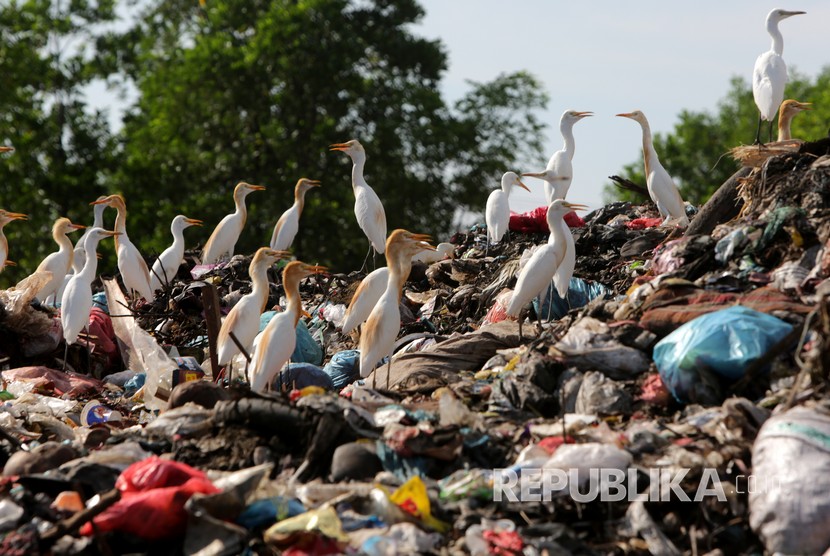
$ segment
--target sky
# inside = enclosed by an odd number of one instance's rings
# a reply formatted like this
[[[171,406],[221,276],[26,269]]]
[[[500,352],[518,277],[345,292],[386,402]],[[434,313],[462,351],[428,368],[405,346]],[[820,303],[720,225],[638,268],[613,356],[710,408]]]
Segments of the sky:
[[[808,12],[785,20],[779,25],[784,37],[784,58],[790,68],[812,78],[830,62],[830,1],[769,2],[764,0],[694,1],[639,0],[626,2],[603,0],[587,2],[547,0],[419,0],[427,15],[411,31],[423,37],[441,40],[448,55],[448,68],[441,85],[446,100],[454,101],[469,91],[468,80],[485,83],[504,73],[525,69],[540,79],[551,100],[542,120],[548,124],[545,154],[536,167],[520,171],[543,171],[548,158],[563,145],[558,121],[564,110],[593,111],[596,116],[579,121],[574,128],[575,141],[574,174],[567,200],[589,205],[593,209],[602,205],[602,190],[608,176],[619,173],[624,165],[641,159],[641,130],[636,122],[613,115],[642,109],[654,132],[672,132],[681,110],[716,112],[717,103],[727,94],[731,77],[738,76],[750,82],[756,56],[770,49],[771,39],[765,28],[766,15],[775,8]],[[510,200],[512,210],[522,212],[544,204],[542,180],[524,178],[531,194],[514,187]]]

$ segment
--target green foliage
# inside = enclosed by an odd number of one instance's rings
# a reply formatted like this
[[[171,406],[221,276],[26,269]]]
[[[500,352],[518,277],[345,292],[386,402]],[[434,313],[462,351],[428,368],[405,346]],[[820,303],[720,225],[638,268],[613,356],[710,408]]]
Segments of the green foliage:
[[[682,111],[673,132],[666,134],[655,133],[654,145],[661,161],[678,186],[685,200],[698,205],[704,203],[714,191],[740,167],[728,153],[735,146],[749,144],[754,140],[758,115],[749,84],[739,78],[733,78],[728,94],[719,102],[716,113]],[[826,136],[830,118],[830,67],[823,70],[813,81],[792,71],[785,98],[792,98],[804,102],[812,102],[814,110],[797,115],[792,122],[792,136],[810,141]],[[625,166],[620,174],[645,187],[642,158],[639,161]],[[632,193],[620,190],[611,183],[605,186],[606,201],[621,199],[643,202]],[[777,135],[777,127],[773,127],[774,140]],[[761,137],[767,133],[765,124]]]

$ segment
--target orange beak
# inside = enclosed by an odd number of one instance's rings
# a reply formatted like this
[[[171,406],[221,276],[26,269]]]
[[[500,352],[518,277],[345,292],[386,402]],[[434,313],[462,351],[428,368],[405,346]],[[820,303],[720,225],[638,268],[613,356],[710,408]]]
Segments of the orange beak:
[[[581,118],[593,116],[593,112],[591,111],[585,111],[581,112],[578,112],[576,113],[579,118]]]
[[[197,219],[185,218],[185,222],[191,225],[200,226],[204,225],[202,221]]]
[[[344,151],[349,149],[350,147],[351,146],[345,143],[336,143],[329,146],[330,151]]]
[[[581,204],[577,204],[565,202],[563,205],[568,208],[575,211],[583,211],[588,209],[589,207],[586,205]]]
[[[519,180],[517,180],[516,185],[517,185],[522,188],[529,192],[530,191],[528,187],[522,182]]]
[[[321,182],[319,180],[307,179],[306,182],[312,187],[319,187],[321,186]]]
[[[620,117],[633,118],[633,115],[630,113],[619,113],[621,114],[616,114],[617,117]]]
[[[266,186],[258,185],[246,184],[246,187],[254,191],[259,191],[266,190]]]
[[[546,178],[545,177],[546,172],[534,172],[532,173],[522,173],[521,176],[524,177],[532,177],[542,179]]]
[[[95,201],[88,203],[91,205],[95,205],[108,204],[110,199],[108,198],[110,197],[104,197],[106,198],[99,199]]]
[[[8,218],[12,220],[27,220],[28,216],[25,214],[20,213],[6,212],[5,215]]]
[[[87,229],[87,226],[76,224],[70,224],[68,227],[73,230]]]
[[[10,152],[14,151],[14,148],[9,146],[0,146],[0,153],[6,152]]]

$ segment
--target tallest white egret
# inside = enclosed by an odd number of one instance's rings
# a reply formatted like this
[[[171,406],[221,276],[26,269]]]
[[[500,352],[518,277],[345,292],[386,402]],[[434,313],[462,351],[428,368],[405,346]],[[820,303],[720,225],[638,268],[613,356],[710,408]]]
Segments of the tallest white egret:
[[[772,39],[771,49],[761,54],[756,60],[753,72],[753,96],[760,113],[755,143],[760,144],[760,138],[761,124],[763,120],[770,122],[770,139],[771,137],[771,126],[776,113],[783,100],[785,86],[788,79],[787,68],[783,58],[783,37],[778,27],[780,21],[792,16],[807,13],[802,11],[789,11],[781,9],[773,9],[766,18],[766,28]]]

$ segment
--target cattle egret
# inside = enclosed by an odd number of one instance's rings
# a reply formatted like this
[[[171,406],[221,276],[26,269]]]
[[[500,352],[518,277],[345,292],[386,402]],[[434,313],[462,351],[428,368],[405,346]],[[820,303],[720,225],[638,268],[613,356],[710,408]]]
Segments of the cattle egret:
[[[359,226],[371,243],[370,255],[373,249],[379,254],[383,254],[385,249],[387,225],[383,205],[375,192],[365,181],[363,174],[366,158],[365,148],[355,139],[347,142],[330,145],[330,150],[344,152],[350,157],[353,163],[352,174],[352,183],[355,196],[355,204],[354,211]]]
[[[264,392],[273,381],[282,368],[289,360],[296,346],[296,328],[302,312],[302,302],[299,291],[299,282],[304,278],[314,274],[326,271],[325,267],[310,265],[297,261],[291,261],[285,268],[283,274],[283,283],[287,304],[285,311],[273,317],[263,331],[254,349],[252,360],[251,383],[251,389],[256,392]]]
[[[204,247],[202,254],[202,264],[212,264],[217,262],[224,256],[233,257],[235,246],[241,234],[247,219],[247,210],[245,199],[250,192],[265,190],[265,186],[257,185],[252,185],[241,181],[235,188],[233,196],[235,205],[235,211],[225,216],[216,227]]]
[[[429,264],[449,258],[453,258],[455,249],[455,245],[447,242],[442,242],[437,245],[435,251],[431,250],[423,250],[417,254],[412,259],[413,262],[421,262]]]
[[[0,272],[2,272],[6,265],[14,267],[15,263],[7,259],[8,255],[8,242],[3,230],[6,225],[15,220],[26,220],[28,217],[24,214],[11,212],[0,209]]]
[[[772,38],[772,45],[770,50],[761,54],[756,60],[754,67],[752,88],[755,102],[759,110],[759,118],[755,144],[760,144],[761,123],[764,119],[770,123],[769,136],[771,140],[772,133],[771,126],[776,113],[784,98],[784,91],[788,77],[786,64],[783,58],[783,37],[778,28],[779,21],[792,16],[807,13],[802,11],[790,11],[779,9],[773,9],[766,18],[766,29]]]
[[[265,310],[269,292],[269,284],[267,276],[268,269],[280,259],[290,257],[290,253],[283,251],[276,251],[266,247],[262,247],[255,253],[248,270],[252,285],[252,291],[242,297],[232,309],[223,322],[217,339],[218,364],[223,365],[229,364],[234,356],[241,351],[231,336],[231,332],[245,351],[247,357],[250,352],[254,339],[259,331],[261,313]]]
[[[432,250],[436,248],[427,243],[431,237],[421,234],[415,234],[401,229],[393,231],[385,245],[388,272],[386,289],[372,310],[362,330],[359,344],[360,358],[360,373],[363,378],[367,377],[384,357],[391,357],[395,341],[400,329],[400,304],[403,286],[410,272],[412,256],[424,249]],[[387,367],[387,388],[389,380],[389,367]]]
[[[85,262],[84,242],[93,228],[103,228],[103,215],[108,205],[103,204],[93,205],[93,223],[91,227],[86,228],[83,234],[78,240],[75,245],[73,257],[73,269],[75,273],[80,272]],[[104,200],[107,196],[100,196],[95,200],[100,201]]]
[[[617,114],[617,116],[631,119],[641,124],[644,159],[644,165],[648,191],[651,198],[655,203],[661,215],[664,219],[663,225],[667,224],[672,220],[676,220],[679,226],[685,228],[689,223],[685,210],[685,205],[678,189],[670,176],[660,162],[653,145],[650,127],[645,115],[640,111],[634,111],[630,113]]]
[[[301,178],[296,184],[294,194],[294,202],[292,206],[282,214],[276,224],[271,237],[270,246],[272,250],[287,250],[291,246],[299,228],[299,220],[304,207],[304,200],[307,191],[313,188],[321,185],[319,181],[305,178]]]
[[[170,230],[173,236],[173,242],[157,259],[151,268],[150,285],[152,291],[162,289],[163,285],[168,284],[176,274],[184,258],[185,245],[183,234],[184,229],[191,226],[202,226],[202,221],[195,219],[189,218],[183,215],[177,215],[172,221]]]
[[[565,229],[562,225],[564,215],[572,210],[584,210],[585,206],[570,203],[561,199],[555,199],[549,207],[547,214],[547,221],[551,235],[551,241],[539,247],[533,254],[520,273],[516,286],[506,309],[506,313],[511,316],[518,317],[523,308],[535,298],[546,292],[559,266],[563,262],[567,247]]]
[[[85,226],[73,224],[69,219],[61,217],[56,220],[52,229],[52,236],[59,248],[57,252],[50,253],[37,267],[36,272],[51,272],[51,277],[38,292],[37,299],[44,300],[56,292],[63,284],[65,277],[72,267],[73,259],[73,245],[66,234],[85,228]]]
[[[518,175],[514,172],[505,172],[501,179],[501,189],[492,191],[487,199],[485,215],[485,219],[489,243],[498,243],[508,230],[510,215],[510,211],[508,197],[513,186],[516,185],[528,191],[527,186],[521,182]]]
[[[65,288],[61,301],[61,321],[65,341],[67,345],[75,343],[80,333],[87,325],[92,305],[92,295],[91,284],[95,277],[97,269],[97,258],[96,251],[99,241],[105,238],[119,235],[118,231],[109,231],[99,228],[93,228],[87,236],[84,247],[85,251],[85,263],[81,271],[73,275]]]
[[[117,265],[126,290],[132,295],[137,295],[149,301],[153,300],[154,294],[150,286],[150,276],[149,269],[144,259],[138,250],[128,237],[126,229],[126,222],[127,212],[124,198],[120,195],[116,194],[92,202],[91,205],[97,205],[102,204],[116,209],[117,213],[114,228],[119,233],[115,237],[117,256]]]
[[[777,141],[783,141],[792,139],[791,128],[791,123],[794,116],[802,111],[812,110],[811,103],[803,103],[790,99],[783,102],[779,111],[778,134]]]
[[[547,164],[545,172],[535,173],[525,173],[521,176],[536,177],[544,180],[545,199],[548,206],[554,199],[564,199],[571,184],[573,173],[572,162],[575,152],[575,142],[573,132],[573,126],[582,119],[594,115],[589,111],[582,111],[566,110],[560,118],[560,131],[564,141],[564,147],[553,154]]]

